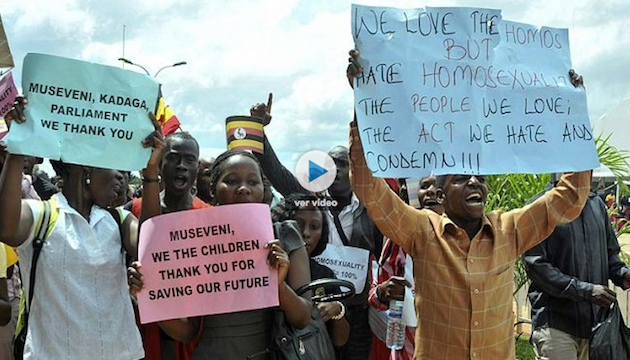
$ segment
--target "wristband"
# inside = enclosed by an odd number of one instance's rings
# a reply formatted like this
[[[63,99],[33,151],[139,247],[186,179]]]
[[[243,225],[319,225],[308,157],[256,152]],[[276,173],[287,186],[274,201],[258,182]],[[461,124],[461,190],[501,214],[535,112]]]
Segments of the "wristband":
[[[335,301],[335,303],[339,304],[340,308],[341,306],[341,311],[336,315],[331,317],[332,320],[339,320],[345,316],[346,309],[344,305],[344,304],[339,301]]]
[[[144,173],[144,168],[141,173],[141,178],[142,182],[157,183],[161,182],[161,177],[162,176],[158,175],[157,178],[147,177],[146,177]]]
[[[143,176],[142,178],[142,182],[161,182],[162,180],[162,178],[159,174],[157,178],[148,178]]]

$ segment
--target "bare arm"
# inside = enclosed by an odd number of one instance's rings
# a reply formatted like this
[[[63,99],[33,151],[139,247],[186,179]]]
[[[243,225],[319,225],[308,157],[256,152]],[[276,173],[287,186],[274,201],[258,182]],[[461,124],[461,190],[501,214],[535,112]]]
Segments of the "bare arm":
[[[16,247],[22,244],[28,238],[33,222],[33,215],[28,205],[21,200],[21,185],[23,162],[23,156],[19,155],[8,155],[0,177],[0,240],[11,246]]]
[[[123,242],[125,249],[133,261],[137,260],[138,256],[138,220],[133,214],[129,214],[125,219],[123,223],[123,230],[122,234],[123,238]]]
[[[349,338],[350,326],[348,322],[345,317],[344,317],[339,320],[331,320],[330,331],[330,336],[334,346],[339,347],[344,346],[347,342]]]
[[[185,342],[191,342],[199,330],[200,322],[200,318],[183,318],[181,319],[177,319],[162,321],[158,323],[161,329],[167,334],[174,339],[178,341]]]
[[[19,155],[8,154],[6,158],[0,179],[0,239],[7,244],[16,247],[22,244],[28,237],[31,228],[33,224],[33,216],[28,205],[22,202],[21,197],[21,185],[23,165],[23,156]],[[26,98],[18,97],[11,111],[5,115],[6,123],[10,130],[10,126],[13,121],[20,123],[26,121],[23,111],[27,103]],[[3,147],[2,152],[6,151]]]
[[[317,305],[323,320],[326,324],[333,346],[340,347],[346,344],[349,338],[350,326],[345,317],[341,317],[340,319],[336,320],[331,317],[336,316],[341,313],[342,302],[335,301],[333,302],[328,302],[318,303]]]
[[[311,319],[311,309],[310,292],[299,297],[294,290],[310,282],[310,269],[308,256],[305,247],[300,247],[289,254],[290,266],[286,277],[286,281],[279,282],[279,292],[280,308],[284,311],[286,321],[293,326],[299,328],[303,328],[309,324]]]
[[[160,171],[160,164],[163,152],[166,146],[161,133],[161,128],[154,115],[150,112],[149,116],[154,125],[155,131],[143,141],[143,147],[153,147],[152,152],[146,167],[142,172],[143,184],[143,189],[142,204],[139,222],[140,226],[146,220],[154,216],[161,214],[161,208],[159,195],[160,191],[160,185],[159,181]]]

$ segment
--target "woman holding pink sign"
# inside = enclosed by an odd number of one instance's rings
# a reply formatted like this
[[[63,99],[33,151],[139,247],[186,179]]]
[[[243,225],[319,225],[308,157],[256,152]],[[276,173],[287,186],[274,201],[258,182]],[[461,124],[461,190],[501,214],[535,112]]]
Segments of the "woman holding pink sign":
[[[273,318],[273,308],[207,316],[199,318],[176,319],[160,322],[162,329],[171,337],[180,341],[189,341],[201,330],[199,345],[194,351],[193,359],[269,359],[270,355],[269,347]],[[279,239],[267,244],[269,265],[278,269],[279,302],[287,323],[298,328],[302,328],[309,324],[311,312],[310,295],[303,297],[296,295],[294,290],[308,283],[310,279],[307,253],[296,225],[287,222],[280,226],[281,234],[275,234]],[[231,150],[223,153],[215,161],[211,169],[210,186],[212,204],[216,206],[239,203],[263,203],[264,192],[262,170],[258,162],[250,153],[240,150]],[[159,200],[159,183],[147,183],[145,186],[141,222],[160,213]],[[134,263],[128,271],[132,292],[135,293],[143,287],[138,263]],[[159,156],[151,155],[154,162],[150,161],[144,172],[145,177],[159,177]]]

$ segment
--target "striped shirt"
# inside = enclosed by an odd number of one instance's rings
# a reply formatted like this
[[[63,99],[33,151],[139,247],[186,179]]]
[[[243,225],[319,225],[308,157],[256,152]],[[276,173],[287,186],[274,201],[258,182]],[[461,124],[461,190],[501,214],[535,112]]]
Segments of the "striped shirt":
[[[389,239],[387,239],[383,247],[379,264],[377,277],[373,279],[370,290],[368,299],[371,306],[370,313],[370,325],[375,336],[385,343],[387,330],[387,316],[388,304],[384,304],[379,301],[376,291],[378,285],[389,280],[393,276],[404,276],[405,266],[407,254],[396,244]],[[403,349],[396,351],[391,351],[389,360],[408,360],[413,358],[414,346],[414,336],[416,329],[415,327],[405,326],[405,340]]]
[[[556,224],[570,222],[579,215],[589,192],[590,171],[564,174],[556,187],[531,204],[509,212],[493,211],[483,216],[480,230],[471,241],[465,231],[450,220],[429,210],[419,210],[407,205],[390,190],[384,180],[373,177],[365,162],[357,128],[352,126],[350,137],[351,178],[353,189],[367,210],[370,217],[384,235],[390,238],[414,259],[414,274],[416,294],[415,303],[418,319],[416,334],[414,359],[485,359],[498,360],[515,358],[513,329],[514,319],[512,310],[513,270],[518,256],[550,235]]]

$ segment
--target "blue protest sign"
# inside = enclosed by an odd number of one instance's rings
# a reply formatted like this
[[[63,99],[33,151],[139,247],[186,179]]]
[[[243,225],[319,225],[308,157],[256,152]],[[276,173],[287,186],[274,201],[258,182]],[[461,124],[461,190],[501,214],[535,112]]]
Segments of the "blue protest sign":
[[[138,170],[145,166],[152,150],[143,148],[140,142],[155,129],[148,116],[148,111],[154,111],[158,94],[158,84],[150,77],[118,68],[42,54],[29,54],[24,58],[22,81],[22,88],[28,102],[25,114],[27,121],[22,124],[14,123],[7,137],[8,150],[13,153],[49,158],[75,164],[124,170]]]
[[[430,174],[465,173],[469,174],[534,173],[584,170],[599,166],[588,114],[584,87],[576,88],[570,84],[568,73],[571,65],[567,30],[535,26],[502,20],[500,10],[468,8],[429,8],[408,10],[354,5],[352,9],[352,31],[363,72],[354,82],[355,107],[367,162],[376,177],[420,177]]]

